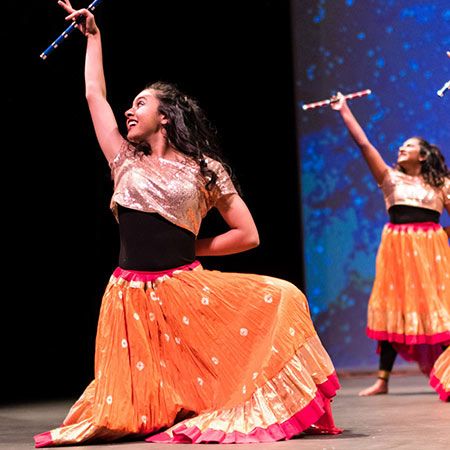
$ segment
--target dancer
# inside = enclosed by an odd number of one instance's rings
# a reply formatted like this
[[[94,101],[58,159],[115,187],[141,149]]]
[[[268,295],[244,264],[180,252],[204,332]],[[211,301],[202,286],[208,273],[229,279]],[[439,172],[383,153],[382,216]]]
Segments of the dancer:
[[[439,395],[439,398],[443,401],[450,401],[450,347],[447,347],[444,351],[436,361],[431,372],[430,377],[430,384],[436,391]],[[446,54],[450,59],[450,51],[447,51]]]
[[[436,361],[430,375],[430,384],[433,389],[438,393],[441,400],[445,402],[450,402],[450,347],[447,348],[440,356]]]
[[[397,162],[394,168],[389,167],[369,140],[351,111],[343,95],[339,93],[332,99],[331,108],[339,112],[354,141],[358,146],[373,176],[383,192],[390,221],[384,227],[376,262],[376,275],[369,301],[367,333],[370,338],[378,340],[380,356],[378,378],[372,386],[361,391],[358,395],[365,396],[388,393],[388,381],[397,353],[409,360],[417,360],[424,373],[429,374],[434,362],[442,350],[442,346],[450,343],[450,251],[448,243],[449,227],[442,228],[438,223],[444,207],[450,213],[450,175],[443,156],[438,147],[419,137],[408,138],[399,148]]]
[[[85,9],[75,11],[67,0],[58,2],[69,14],[68,19],[86,18],[80,27],[87,38],[85,70],[86,96],[99,145],[111,166],[114,182],[112,208],[118,219],[121,242],[118,268],[114,272],[103,296],[96,341],[95,378],[71,409],[61,427],[35,436],[36,447],[112,441],[123,438],[146,438],[150,442],[221,443],[266,442],[287,439],[302,432],[332,434],[340,433],[332,418],[330,402],[339,386],[334,368],[313,326],[305,296],[290,282],[266,276],[204,270],[195,257],[205,255],[224,255],[243,251],[258,245],[258,234],[251,215],[214,150],[213,134],[198,104],[171,85],[161,82],[153,83],[137,95],[126,114],[127,138],[122,138],[106,96],[100,33],[92,13]],[[209,239],[195,239],[202,219],[211,207],[216,207],[229,227],[229,231]]]

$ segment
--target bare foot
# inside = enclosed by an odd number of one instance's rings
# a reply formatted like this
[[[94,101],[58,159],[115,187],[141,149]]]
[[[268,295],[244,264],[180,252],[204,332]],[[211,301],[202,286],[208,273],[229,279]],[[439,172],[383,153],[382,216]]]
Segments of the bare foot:
[[[359,392],[358,396],[370,396],[383,394],[387,394],[388,392],[388,382],[385,380],[381,379],[377,379],[375,383],[371,386]]]

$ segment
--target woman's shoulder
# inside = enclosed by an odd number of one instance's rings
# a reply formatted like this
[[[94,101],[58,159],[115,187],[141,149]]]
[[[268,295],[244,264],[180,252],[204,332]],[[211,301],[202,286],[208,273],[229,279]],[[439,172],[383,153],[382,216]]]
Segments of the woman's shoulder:
[[[394,178],[395,180],[396,173],[400,171],[397,170],[389,166],[386,166],[386,168],[381,178],[381,182],[379,183],[379,187],[383,187],[387,184],[395,183]]]
[[[205,161],[209,168],[213,170],[215,169],[219,169],[223,168],[223,163],[217,159],[214,158],[210,156],[206,156],[208,157],[205,157]]]
[[[136,153],[134,149],[130,143],[124,139],[119,150],[115,155],[109,162],[110,168],[113,172],[127,160],[136,158]]]
[[[446,177],[445,178],[443,188],[444,192],[449,196],[450,196],[450,177],[448,176]]]

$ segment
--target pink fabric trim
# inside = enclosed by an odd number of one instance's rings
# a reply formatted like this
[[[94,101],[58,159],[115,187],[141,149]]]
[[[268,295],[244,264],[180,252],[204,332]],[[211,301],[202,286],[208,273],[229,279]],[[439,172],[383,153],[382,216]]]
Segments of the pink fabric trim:
[[[429,383],[432,388],[438,393],[440,399],[445,402],[449,402],[450,400],[450,392],[445,390],[444,387],[438,378],[432,373],[430,377]]]
[[[388,229],[399,231],[406,231],[411,230],[415,232],[420,231],[427,231],[431,230],[433,231],[437,231],[442,228],[440,224],[437,224],[433,222],[420,222],[418,223],[413,223],[399,224],[387,223],[386,225]]]
[[[52,437],[50,432],[46,432],[34,436],[35,446],[35,448],[47,447],[53,445],[53,442]]]
[[[326,381],[322,383],[317,385],[317,386],[319,390],[325,397],[330,398],[331,398],[335,396],[338,389],[340,389],[340,384],[336,372],[333,372],[332,374],[328,376]]]
[[[450,341],[450,331],[439,333],[432,335],[407,335],[396,333],[391,333],[384,331],[377,331],[366,328],[366,333],[369,338],[377,340],[386,340],[391,342],[404,343],[409,345],[424,344],[434,344],[445,343],[446,341]]]
[[[195,268],[200,265],[200,261],[194,261],[192,263],[171,269],[156,272],[150,271],[144,271],[126,270],[118,267],[114,270],[113,275],[117,278],[122,278],[128,281],[135,281],[150,282],[156,279],[165,275],[170,276],[176,271],[191,270]]]
[[[343,431],[335,426],[331,414],[328,395],[334,396],[339,385],[338,379],[335,372],[329,376],[327,381],[319,385],[316,397],[305,407],[283,423],[270,425],[266,429],[260,428],[256,428],[248,434],[236,431],[228,433],[223,432],[219,430],[208,429],[202,432],[198,427],[194,426],[187,428],[184,424],[173,431],[173,437],[166,433],[159,433],[146,439],[147,442],[176,443],[188,443],[195,444],[205,442],[214,442],[223,444],[230,443],[250,443],[271,442],[288,439],[304,431],[316,434],[339,434]],[[317,430],[313,425],[320,421],[317,425]],[[312,426],[311,432],[308,428]]]

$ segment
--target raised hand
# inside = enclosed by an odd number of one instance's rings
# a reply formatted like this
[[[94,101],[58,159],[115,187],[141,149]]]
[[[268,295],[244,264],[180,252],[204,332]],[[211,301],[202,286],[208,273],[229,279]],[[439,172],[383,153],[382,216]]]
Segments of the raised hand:
[[[333,110],[340,111],[347,102],[344,96],[341,92],[338,92],[338,93],[330,98],[330,106]]]
[[[64,10],[70,14],[64,20],[69,20],[78,21],[76,26],[86,37],[89,35],[93,35],[98,32],[98,28],[96,24],[94,16],[88,9],[84,8],[77,10],[73,8],[69,0],[58,0],[58,5],[62,7]],[[79,20],[80,18],[84,18],[84,20]]]

